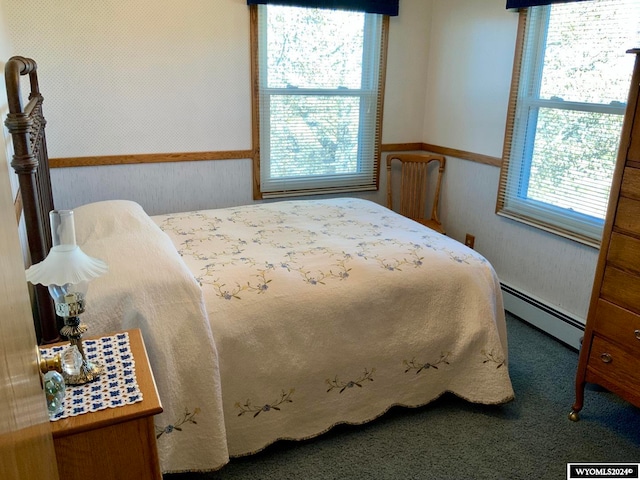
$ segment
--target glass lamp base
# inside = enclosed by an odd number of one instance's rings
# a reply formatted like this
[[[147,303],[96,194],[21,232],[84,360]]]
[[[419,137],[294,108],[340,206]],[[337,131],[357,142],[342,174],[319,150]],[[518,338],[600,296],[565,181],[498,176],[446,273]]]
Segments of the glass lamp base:
[[[91,382],[97,379],[104,371],[104,366],[96,362],[91,362],[87,360],[83,359],[82,364],[77,374],[69,374],[63,371],[63,375],[66,385],[79,385]]]

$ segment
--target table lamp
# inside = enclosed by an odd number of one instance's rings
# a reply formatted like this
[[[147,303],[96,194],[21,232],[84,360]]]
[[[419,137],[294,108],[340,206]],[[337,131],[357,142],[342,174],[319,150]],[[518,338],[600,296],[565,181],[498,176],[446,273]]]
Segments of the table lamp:
[[[85,299],[89,281],[107,272],[107,265],[101,260],[86,255],[76,243],[74,218],[72,210],[52,210],[50,214],[52,245],[50,252],[43,261],[33,265],[25,272],[29,283],[46,285],[55,303],[56,314],[63,318],[64,325],[59,332],[69,339],[71,346],[76,346],[82,360],[73,358],[74,348],[68,349],[70,359],[62,357],[63,367],[63,377],[68,385],[77,385],[87,383],[96,379],[104,370],[103,366],[87,359],[82,344],[82,335],[88,327],[80,321],[79,315],[85,311]]]

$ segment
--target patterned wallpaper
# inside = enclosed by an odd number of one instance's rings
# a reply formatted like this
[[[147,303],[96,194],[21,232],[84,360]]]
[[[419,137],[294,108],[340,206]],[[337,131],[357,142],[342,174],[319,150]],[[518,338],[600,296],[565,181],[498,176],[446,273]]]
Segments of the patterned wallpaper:
[[[240,0],[166,0],[161,2],[112,0],[72,0],[61,2],[41,0],[3,0],[9,21],[9,37],[20,55],[32,57],[38,62],[46,116],[49,122],[48,134],[51,157],[250,149],[251,144],[250,131],[249,23],[246,3]]]

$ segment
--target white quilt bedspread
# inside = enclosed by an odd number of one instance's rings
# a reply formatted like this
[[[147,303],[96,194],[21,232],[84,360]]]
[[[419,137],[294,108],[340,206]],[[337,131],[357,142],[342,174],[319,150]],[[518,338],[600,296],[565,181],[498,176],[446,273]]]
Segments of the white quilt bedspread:
[[[99,335],[130,328],[141,328],[164,410],[154,421],[163,472],[219,469],[232,456],[250,454],[279,439],[301,439],[315,436],[341,422],[360,423],[372,420],[394,405],[416,406],[426,404],[447,391],[474,402],[497,404],[514,398],[507,367],[507,342],[501,291],[493,268],[479,253],[371,202],[354,199],[287,201],[242,207],[148,217],[139,205],[125,201],[98,202],[75,209],[77,241],[86,253],[105,260],[110,273],[91,282],[83,320],[90,326],[87,335]]]
[[[205,308],[201,290],[168,238],[136,203],[125,201],[107,201],[86,205],[74,210],[77,241],[85,253],[103,260],[110,266],[107,274],[91,282],[88,293],[86,311],[81,318],[89,329],[85,336],[101,335],[132,328],[140,328],[142,333],[164,411],[154,419],[161,467],[164,472],[218,468],[228,462],[217,354]]]
[[[253,453],[278,439],[301,439],[315,436],[341,422],[362,423],[373,419],[395,405],[420,406],[448,391],[475,403],[498,404],[514,398],[507,366],[507,339],[500,286],[492,266],[477,252],[369,201],[350,199],[291,201],[152,217],[169,236],[204,292],[207,313],[218,354],[227,447],[231,456]],[[208,330],[198,322],[197,332],[184,332],[171,317],[160,320],[161,307],[147,320],[158,349],[171,348],[182,372],[186,371],[185,355],[192,371],[202,362],[212,369],[216,366],[189,349],[203,348],[196,338],[207,338]],[[159,446],[170,436],[181,437],[189,448],[198,449],[191,432],[212,428],[199,422],[159,438]],[[198,418],[204,418],[204,403],[188,403],[185,407],[201,409]],[[166,363],[156,377],[174,369]],[[211,464],[203,458],[201,468]],[[148,265],[155,272],[160,267]]]

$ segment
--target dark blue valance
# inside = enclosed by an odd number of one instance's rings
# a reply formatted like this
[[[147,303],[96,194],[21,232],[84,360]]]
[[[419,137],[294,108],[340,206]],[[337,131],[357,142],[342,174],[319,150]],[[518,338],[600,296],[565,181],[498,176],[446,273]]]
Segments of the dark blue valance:
[[[269,4],[304,7],[351,10],[394,16],[398,16],[399,6],[399,0],[247,0],[247,5],[256,4]]]
[[[506,9],[522,8],[536,6],[547,5],[559,3],[566,3],[578,1],[587,1],[585,0],[506,0]]]

